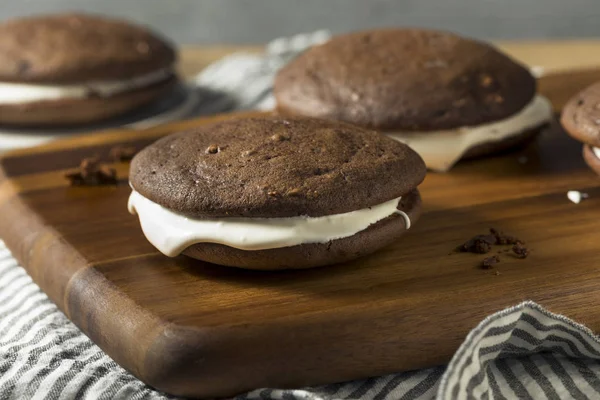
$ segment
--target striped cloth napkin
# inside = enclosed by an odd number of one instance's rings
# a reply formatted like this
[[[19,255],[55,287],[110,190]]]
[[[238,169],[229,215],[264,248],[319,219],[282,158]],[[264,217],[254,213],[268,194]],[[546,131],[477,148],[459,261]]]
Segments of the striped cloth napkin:
[[[600,398],[600,340],[589,329],[562,316],[551,313],[533,302],[525,302],[491,315],[474,328],[454,356],[449,365],[323,386],[290,390],[271,388],[260,389],[238,396],[236,400],[271,399],[296,400],[367,399],[585,399]],[[0,399],[176,399],[145,385],[119,366],[74,326],[33,282],[0,240]],[[205,101],[211,112],[239,109],[272,109],[271,87],[273,75],[279,68],[308,46],[327,40],[326,31],[273,41],[263,55],[239,54],[228,57],[210,66],[197,77],[196,82],[203,92],[210,93],[210,101]]]

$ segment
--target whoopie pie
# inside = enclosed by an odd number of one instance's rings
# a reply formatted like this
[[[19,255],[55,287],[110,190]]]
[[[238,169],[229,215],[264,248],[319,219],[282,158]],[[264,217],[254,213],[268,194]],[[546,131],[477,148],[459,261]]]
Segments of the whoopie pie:
[[[567,132],[575,139],[583,143],[583,156],[585,161],[592,170],[600,175],[600,81],[581,91],[570,99],[563,109],[561,116],[561,123]]]
[[[282,114],[324,118],[349,122],[364,127],[379,130],[393,138],[408,144],[422,156],[429,169],[447,172],[460,158],[472,158],[498,152],[526,142],[542,129],[552,118],[552,107],[546,99],[536,94],[536,80],[526,68],[488,44],[445,32],[421,29],[387,29],[352,33],[335,37],[328,42],[310,49],[285,66],[276,76],[274,91],[278,111]]]
[[[298,117],[285,118],[266,116],[254,118],[239,118],[170,135],[148,146],[133,158],[130,170],[130,183],[133,190],[129,202],[129,210],[138,215],[143,232],[150,243],[167,256],[184,255],[217,264],[252,269],[268,270],[315,267],[347,261],[373,252],[397,240],[419,217],[421,199],[417,188],[424,178],[427,169],[418,154],[405,145],[373,131],[340,122]]]
[[[176,53],[171,45],[146,28],[124,21],[100,16],[81,14],[59,14],[15,19],[0,24],[0,124],[24,126],[61,126],[90,123],[125,113],[152,101],[163,94],[177,82],[174,67]]]

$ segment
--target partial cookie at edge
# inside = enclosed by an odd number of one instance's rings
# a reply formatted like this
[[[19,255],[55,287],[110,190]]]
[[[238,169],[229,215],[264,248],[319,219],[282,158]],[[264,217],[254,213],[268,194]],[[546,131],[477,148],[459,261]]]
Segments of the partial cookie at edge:
[[[561,123],[567,132],[576,139],[584,143],[598,147],[600,147],[600,82],[588,87],[580,92],[569,100],[563,109],[561,116]]]

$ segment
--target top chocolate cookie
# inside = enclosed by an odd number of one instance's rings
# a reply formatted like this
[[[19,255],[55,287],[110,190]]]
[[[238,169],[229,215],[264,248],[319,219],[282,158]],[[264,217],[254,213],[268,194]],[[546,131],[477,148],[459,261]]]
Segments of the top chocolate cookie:
[[[141,195],[167,208],[190,216],[231,217],[266,217],[319,216],[344,213],[374,206],[404,195],[414,189],[424,178],[426,170],[422,159],[407,146],[375,132],[339,122],[304,118],[290,118],[264,117],[247,119],[235,119],[168,136],[147,147],[135,156],[131,164],[130,183]]]
[[[0,24],[0,81],[11,82],[70,83],[88,81],[121,80],[171,67],[176,58],[175,50],[164,40],[145,28],[123,21],[97,16],[78,14],[30,17],[11,20]]]
[[[586,88],[570,99],[563,109],[561,116],[561,124],[565,127],[569,134],[580,141],[596,147],[600,147],[600,81]]]
[[[488,44],[460,37],[452,33],[414,29],[389,29],[354,33],[336,37],[324,44],[308,50],[281,70],[276,78],[274,90],[278,109],[284,113],[340,120],[383,130],[437,130],[484,124],[509,117],[519,111],[532,100],[536,91],[536,81],[528,70]]]

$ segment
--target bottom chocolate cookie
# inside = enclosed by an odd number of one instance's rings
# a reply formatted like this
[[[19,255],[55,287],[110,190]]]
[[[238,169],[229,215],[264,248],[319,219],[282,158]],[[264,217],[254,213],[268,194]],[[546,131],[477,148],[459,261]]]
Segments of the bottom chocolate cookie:
[[[277,270],[309,268],[340,263],[370,254],[396,241],[408,228],[405,220],[401,215],[395,214],[374,224],[352,236],[323,243],[302,244],[295,246],[253,251],[242,250],[220,244],[210,243],[199,243],[191,246],[182,253],[193,258],[217,264],[241,268],[259,270]],[[413,224],[420,216],[421,206],[421,200],[419,192],[415,189],[402,198],[398,206],[398,210],[403,211]]]
[[[550,123],[553,117],[553,111],[551,103],[542,96],[536,95],[529,104],[516,114],[502,120],[474,126],[464,126],[445,130],[421,131],[388,131],[382,132],[392,138],[408,145],[422,157],[429,169],[438,172],[447,172],[458,162],[463,159],[477,158],[505,151],[529,142],[546,126]]]
[[[483,143],[470,149],[463,155],[462,159],[473,159],[487,156],[513,150],[517,148],[526,146],[530,143],[545,129],[549,126],[549,124],[545,124],[507,138],[500,141]]]
[[[177,82],[177,78],[173,77],[167,80],[145,88],[108,97],[90,97],[79,99],[44,101],[15,105],[0,105],[0,119],[3,125],[14,125],[22,127],[51,126],[65,126],[91,123],[103,120],[126,113],[151,102],[173,87]]]

